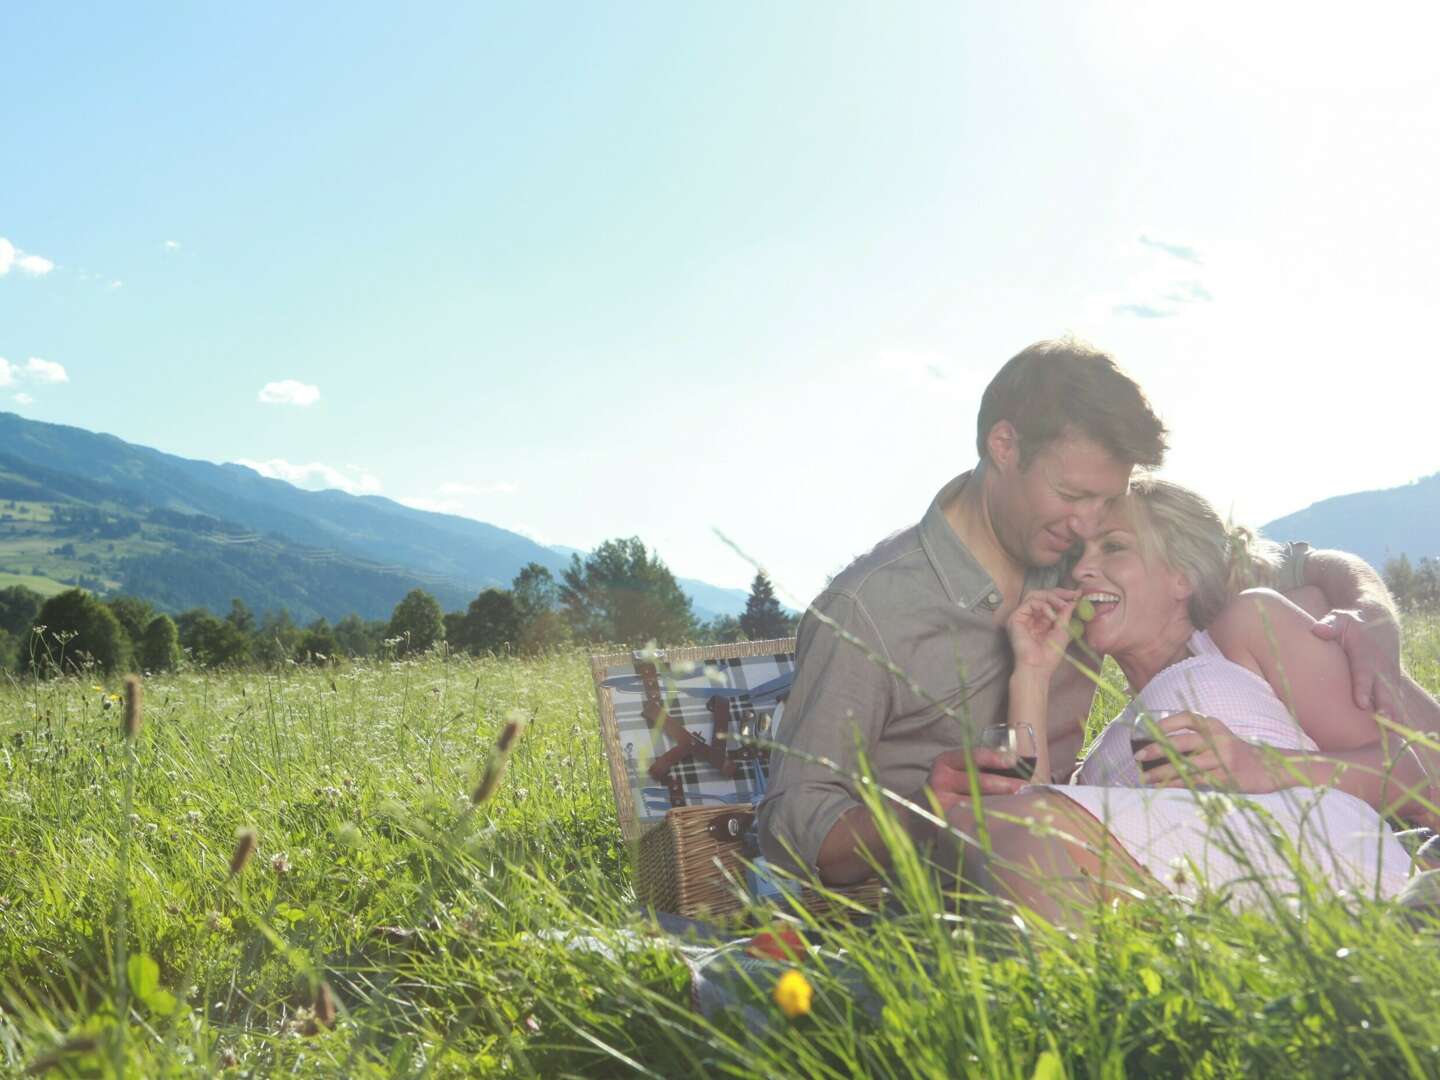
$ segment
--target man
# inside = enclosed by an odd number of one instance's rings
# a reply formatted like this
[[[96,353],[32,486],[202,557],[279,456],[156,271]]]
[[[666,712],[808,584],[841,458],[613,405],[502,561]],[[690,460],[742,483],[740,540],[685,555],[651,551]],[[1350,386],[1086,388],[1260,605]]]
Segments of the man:
[[[767,794],[758,809],[761,844],[766,858],[838,884],[861,880],[886,859],[878,828],[851,781],[863,752],[879,784],[925,805],[927,780],[950,796],[969,789],[961,749],[965,724],[977,729],[1003,723],[1011,660],[1003,626],[1025,591],[1059,583],[1067,550],[1094,533],[1111,502],[1125,493],[1134,466],[1159,466],[1166,448],[1165,430],[1138,386],[1103,352],[1075,340],[1038,342],[1008,361],[982,396],[977,428],[978,465],[942,488],[919,524],[894,535],[842,571],[811,605],[798,630],[796,678],[785,711]],[[1398,668],[1398,629],[1383,585],[1370,567],[1350,556],[1292,544],[1281,591],[1316,586],[1336,608],[1317,631],[1337,637],[1350,654],[1358,698],[1377,683],[1377,675]],[[1049,738],[1053,762],[1076,756],[1094,688],[1072,665],[1063,665],[1052,689]],[[1021,781],[981,771],[980,790],[988,795],[1013,792]],[[978,748],[972,758],[979,770],[998,768],[1004,759]],[[930,827],[914,814],[901,817],[916,839],[928,838]]]

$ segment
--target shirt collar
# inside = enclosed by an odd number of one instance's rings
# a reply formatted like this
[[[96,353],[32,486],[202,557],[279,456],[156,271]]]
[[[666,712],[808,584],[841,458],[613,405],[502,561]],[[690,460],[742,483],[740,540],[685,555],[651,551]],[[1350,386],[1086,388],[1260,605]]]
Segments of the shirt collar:
[[[937,493],[921,521],[919,528],[920,542],[949,599],[967,609],[972,609],[992,596],[999,598],[999,593],[991,577],[961,540],[945,517],[945,507],[952,503],[975,473],[972,469],[954,478]],[[989,606],[999,606],[997,600]]]

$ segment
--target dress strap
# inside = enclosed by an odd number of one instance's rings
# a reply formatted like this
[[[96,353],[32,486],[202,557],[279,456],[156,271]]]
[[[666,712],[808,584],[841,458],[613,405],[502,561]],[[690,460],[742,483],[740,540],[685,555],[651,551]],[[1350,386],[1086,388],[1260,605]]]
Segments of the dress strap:
[[[1219,656],[1223,658],[1223,653],[1210,636],[1207,631],[1201,630],[1195,632],[1189,640],[1188,647],[1194,656]]]

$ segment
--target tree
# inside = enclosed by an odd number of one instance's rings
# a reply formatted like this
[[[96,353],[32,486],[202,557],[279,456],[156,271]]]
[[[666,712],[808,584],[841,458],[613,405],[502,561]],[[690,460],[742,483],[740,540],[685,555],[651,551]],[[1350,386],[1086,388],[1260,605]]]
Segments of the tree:
[[[0,629],[18,638],[27,636],[31,625],[43,602],[43,597],[37,592],[22,585],[15,585],[0,589]]]
[[[557,608],[559,604],[558,586],[549,570],[540,564],[532,562],[523,567],[512,583],[512,592],[519,621],[517,648],[528,655],[563,646],[570,637],[568,626]]]
[[[334,632],[327,620],[321,617],[309,625],[299,643],[297,660],[308,663],[325,663],[336,656],[338,648]]]
[[[444,631],[444,637],[448,650],[452,653],[464,651],[468,651],[468,640],[466,630],[466,613],[462,611],[447,612],[443,615]]]
[[[1416,570],[1412,598],[1412,605],[1417,611],[1432,611],[1440,607],[1440,560],[1435,557],[1427,556],[1421,558]]]
[[[178,629],[175,622],[167,615],[162,613],[154,617],[143,630],[137,649],[140,668],[148,672],[166,672],[176,670],[180,656]]]
[[[104,602],[120,622],[133,646],[138,649],[148,626],[156,613],[152,604],[140,598],[123,594],[106,598]]]
[[[242,598],[232,598],[231,609],[225,621],[236,627],[239,631],[247,636],[253,635],[256,627],[255,617],[252,611]]]
[[[582,561],[578,555],[572,557],[570,568],[565,569],[558,597],[577,636],[591,642],[607,641],[640,644],[652,639],[670,644],[688,640],[695,634],[695,622],[689,600],[658,555],[648,552],[639,537],[606,541]]]
[[[1398,557],[1387,560],[1383,569],[1384,582],[1397,603],[1402,610],[1410,610],[1414,606],[1416,578],[1415,571],[1406,554],[1402,553]]]
[[[473,654],[500,653],[517,642],[520,631],[520,618],[514,596],[508,591],[491,588],[483,591],[470,603],[464,617],[462,631],[465,641],[465,648]]]
[[[357,658],[378,655],[385,635],[386,627],[385,621],[366,621],[357,614],[351,613],[340,620],[334,627],[334,634],[337,646],[345,655]]]
[[[781,607],[768,578],[763,571],[758,571],[752,583],[745,610],[738,621],[746,639],[757,641],[788,636],[793,631],[793,622]]]
[[[558,587],[549,569],[538,563],[531,562],[521,569],[512,582],[512,592],[516,611],[521,620],[527,621],[556,608],[559,601]]]
[[[208,668],[243,664],[251,658],[251,640],[233,622],[221,620],[205,608],[195,608],[181,614],[175,619],[181,646],[188,651],[196,664]]]
[[[718,615],[703,624],[700,630],[701,641],[706,644],[729,644],[747,640],[739,619],[732,615]]]
[[[107,674],[125,666],[128,660],[128,643],[123,628],[111,610],[90,594],[80,589],[71,589],[52,597],[43,604],[35,617],[33,628],[39,635],[35,640],[34,662],[40,671],[69,673],[82,670],[90,660]]]
[[[267,667],[276,667],[293,658],[299,649],[303,634],[286,609],[282,608],[277,611],[267,612],[250,638],[250,655],[255,662]],[[226,625],[236,625],[236,620],[228,619]],[[232,617],[236,614],[232,604]]]
[[[401,638],[399,650],[415,653],[426,651],[444,639],[445,629],[441,606],[434,597],[422,589],[417,588],[410,591],[395,607],[387,628],[387,638]]]

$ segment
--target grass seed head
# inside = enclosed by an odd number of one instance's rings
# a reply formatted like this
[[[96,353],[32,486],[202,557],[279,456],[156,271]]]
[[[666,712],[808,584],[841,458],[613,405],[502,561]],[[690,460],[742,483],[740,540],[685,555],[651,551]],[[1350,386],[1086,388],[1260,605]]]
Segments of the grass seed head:
[[[314,1006],[314,1014],[316,1022],[326,1028],[334,1028],[337,1011],[334,996],[327,982],[321,982],[317,991]]]
[[[140,678],[135,675],[128,675],[124,681],[124,697],[123,730],[125,737],[132,740],[138,736],[143,720],[143,688]]]
[[[67,1040],[51,1051],[37,1058],[25,1071],[25,1075],[43,1075],[62,1064],[66,1058],[79,1055],[95,1053],[99,1047],[98,1039],[92,1036],[77,1036]]]
[[[498,753],[508,754],[524,730],[524,718],[516,712],[512,713],[503,727],[497,740],[496,749]]]
[[[258,844],[258,839],[255,830],[246,828],[240,830],[237,834],[237,841],[230,861],[229,872],[231,876],[238,875],[246,866],[255,852]]]
[[[502,777],[507,759],[524,730],[523,716],[516,710],[511,715],[501,730],[493,753],[480,782],[471,794],[472,805],[482,805],[492,797]]]

